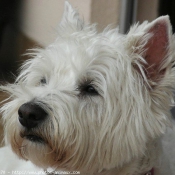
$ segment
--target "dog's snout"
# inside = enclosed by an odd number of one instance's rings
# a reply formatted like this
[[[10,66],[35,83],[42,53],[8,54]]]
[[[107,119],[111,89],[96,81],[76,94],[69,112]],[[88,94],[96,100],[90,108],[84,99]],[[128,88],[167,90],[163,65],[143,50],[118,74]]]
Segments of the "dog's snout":
[[[42,108],[38,105],[34,103],[28,102],[30,103],[26,103],[22,105],[21,105],[18,111],[19,118],[19,122],[25,127],[28,129],[33,128],[37,126],[43,121],[44,121],[47,115],[47,114],[44,110],[43,108]]]

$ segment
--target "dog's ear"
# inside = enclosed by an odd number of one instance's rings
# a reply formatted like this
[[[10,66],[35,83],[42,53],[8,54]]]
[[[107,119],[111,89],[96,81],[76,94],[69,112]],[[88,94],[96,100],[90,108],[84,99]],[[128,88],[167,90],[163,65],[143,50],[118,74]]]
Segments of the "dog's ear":
[[[168,15],[163,17],[160,17],[154,21],[150,23],[145,23],[135,28],[130,30],[132,31],[128,33],[131,37],[131,32],[132,34],[135,39],[133,45],[133,52],[137,54],[141,59],[139,62],[142,64],[135,64],[138,66],[135,66],[142,74],[146,79],[156,83],[163,77],[165,73],[167,68],[171,66],[172,68],[172,61],[170,58],[170,53],[172,42],[172,30]],[[132,32],[133,32],[134,29],[134,35]]]
[[[84,21],[80,19],[79,13],[66,1],[65,2],[64,7],[64,11],[63,16],[59,25],[63,28],[73,32],[82,30],[84,26]]]

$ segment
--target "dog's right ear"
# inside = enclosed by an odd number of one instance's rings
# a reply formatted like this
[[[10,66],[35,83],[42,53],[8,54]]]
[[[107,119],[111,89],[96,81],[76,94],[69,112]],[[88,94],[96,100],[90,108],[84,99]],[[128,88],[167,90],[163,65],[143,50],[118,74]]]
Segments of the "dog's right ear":
[[[66,30],[69,30],[69,34],[71,32],[81,31],[84,27],[84,23],[83,20],[80,19],[79,14],[76,9],[74,9],[66,0],[64,6],[64,11],[63,16],[60,23],[60,27],[61,27]]]
[[[129,41],[128,48],[129,48],[133,51],[132,53],[138,55],[133,59],[133,66],[136,62],[136,66],[134,66],[142,75],[147,80],[155,85],[155,84],[159,84],[160,81],[165,78],[166,72],[170,72],[174,64],[174,56],[172,56],[174,53],[174,46],[172,38],[173,38],[171,25],[168,16],[162,16],[164,17],[159,17],[159,18],[150,23],[143,23],[143,24],[132,29],[131,30],[128,35]]]

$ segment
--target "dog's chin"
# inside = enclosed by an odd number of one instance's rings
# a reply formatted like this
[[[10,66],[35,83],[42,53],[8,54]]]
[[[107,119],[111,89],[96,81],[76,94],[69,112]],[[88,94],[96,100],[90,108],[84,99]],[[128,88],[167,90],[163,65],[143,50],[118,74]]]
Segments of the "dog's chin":
[[[34,164],[37,165],[37,166],[45,169],[55,164],[54,155],[52,150],[49,145],[43,137],[44,136],[40,136],[33,132],[31,132],[21,131],[13,137],[12,137],[10,142],[13,150],[18,156],[20,159],[29,160]]]
[[[37,135],[38,134],[32,133],[22,132],[20,135],[20,137],[29,141],[37,144],[38,143],[42,144],[46,144],[46,142],[42,137]]]

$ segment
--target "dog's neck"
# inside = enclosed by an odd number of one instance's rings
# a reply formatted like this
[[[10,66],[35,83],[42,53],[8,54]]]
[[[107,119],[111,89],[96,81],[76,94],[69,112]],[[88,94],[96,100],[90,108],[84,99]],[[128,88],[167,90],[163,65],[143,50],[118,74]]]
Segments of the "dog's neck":
[[[147,148],[144,154],[144,156],[139,157],[133,160],[119,168],[115,168],[108,170],[103,170],[102,172],[98,173],[82,172],[81,170],[80,173],[82,175],[120,175],[156,175],[155,171],[154,173],[154,168],[158,163],[159,165],[159,160],[158,158],[160,154],[161,145],[159,140],[157,140],[153,142],[149,142],[149,145],[147,145]],[[55,175],[53,170],[53,173],[51,174]],[[50,173],[51,172],[47,173],[50,174]]]
[[[129,167],[125,167],[119,170],[120,169],[114,168],[114,169],[102,172],[99,174],[97,175],[155,175],[154,172],[154,168],[153,168],[149,170],[143,170],[142,172],[142,170],[139,172],[135,172],[139,170],[134,170],[132,166],[134,164],[130,164],[130,165],[127,166]]]
[[[107,171],[103,173],[98,174],[101,175],[125,175],[129,173],[125,172],[120,172],[120,174],[119,174],[115,172],[117,170],[112,170],[114,171],[108,171],[110,172]],[[154,172],[154,168],[152,168],[152,169],[148,171],[145,173],[140,174],[140,173],[137,175],[155,175]],[[136,174],[131,174],[130,172],[130,175],[134,175]]]
[[[125,165],[121,168],[115,168],[111,170],[105,171],[99,174],[100,175],[155,175],[157,174],[153,171],[155,170],[154,167],[158,164],[160,163],[158,158],[161,153],[161,144],[159,139],[153,142],[150,142],[148,146],[147,144],[147,148],[145,152],[144,156],[137,158],[133,160],[129,163]]]

